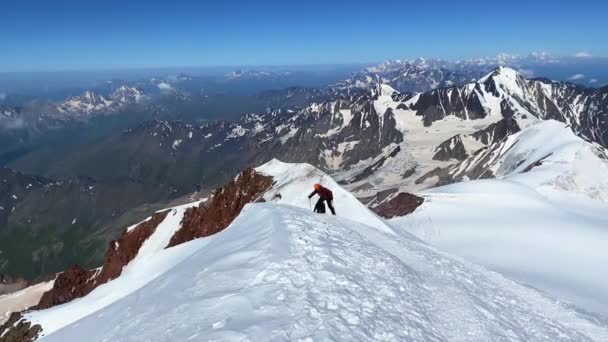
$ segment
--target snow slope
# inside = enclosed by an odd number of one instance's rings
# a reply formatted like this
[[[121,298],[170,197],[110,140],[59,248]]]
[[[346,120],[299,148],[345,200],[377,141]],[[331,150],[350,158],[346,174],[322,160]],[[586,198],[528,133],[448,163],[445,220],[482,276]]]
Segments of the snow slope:
[[[257,169],[275,178],[276,184],[264,197],[266,203],[248,204],[229,227],[220,233],[167,249],[159,249],[179,224],[180,209],[171,212],[119,278],[101,286],[85,297],[52,309],[27,314],[26,318],[44,327],[44,341],[166,341],[362,340],[386,341],[405,340],[452,341],[603,341],[608,339],[608,322],[588,316],[533,289],[519,285],[497,274],[442,253],[401,230],[396,232],[327,176],[306,164],[289,164],[273,161]],[[312,214],[306,197],[313,182],[320,182],[335,191],[338,216]]]
[[[199,201],[169,209],[172,210],[156,229],[154,234],[144,242],[138,254],[124,269],[120,277],[96,288],[88,295],[65,304],[41,311],[33,311],[25,315],[26,319],[41,325],[43,329],[43,336],[50,334],[95,312],[102,308],[126,297],[170,269],[196,251],[196,249],[209,240],[200,240],[195,243],[164,250],[175,231],[180,228],[181,219],[186,209],[199,204]]]
[[[303,164],[286,163],[273,159],[273,160],[257,168],[256,171],[274,178],[275,182],[271,190],[264,195],[265,200],[273,203],[286,204],[305,208],[312,209],[318,198],[314,197],[310,201],[307,196],[313,191],[313,184],[318,183],[332,190],[334,197],[334,205],[337,216],[343,217],[372,226],[385,232],[394,234],[391,228],[387,226],[383,220],[369,210],[350,193],[337,184],[333,179],[316,168],[308,164]],[[280,198],[276,195],[280,193]]]
[[[594,312],[608,315],[608,274],[602,271],[608,263],[608,163],[605,159],[605,150],[577,138],[566,125],[552,120],[535,124],[485,152],[473,157],[454,168],[462,172],[475,167],[483,160],[483,167],[494,172],[497,179],[466,182],[424,191],[425,203],[411,216],[395,219],[391,223],[442,249],[494,270]]]
[[[220,340],[224,341],[305,340],[376,340],[479,341],[502,340],[525,341],[600,341],[608,338],[608,328],[590,320],[550,298],[481,268],[455,260],[415,240],[386,233],[367,225],[337,217],[315,215],[306,209],[274,204],[250,204],[228,229],[211,238],[213,242],[202,247],[193,255],[135,293],[47,337],[45,341],[79,341],[85,336],[90,341],[157,341]]]

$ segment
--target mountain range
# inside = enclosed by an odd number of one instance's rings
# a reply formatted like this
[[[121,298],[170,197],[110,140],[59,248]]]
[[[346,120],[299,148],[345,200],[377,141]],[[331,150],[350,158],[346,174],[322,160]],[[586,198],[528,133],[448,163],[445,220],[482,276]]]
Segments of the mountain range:
[[[212,121],[199,126],[179,121],[151,121],[72,151],[60,160],[51,160],[37,165],[41,158],[21,159],[11,165],[30,173],[56,177],[86,175],[96,179],[131,178],[148,183],[166,183],[183,191],[191,190],[193,184],[218,184],[225,180],[217,170],[230,170],[234,172],[248,165],[257,165],[274,157],[293,162],[307,162],[335,175],[338,180],[363,193],[382,191],[404,182],[415,188],[420,188],[418,180],[436,167],[445,167],[474,154],[480,149],[498,141],[539,120],[552,119],[566,123],[578,136],[606,148],[608,113],[608,88],[589,88],[543,79],[528,79],[513,69],[499,67],[474,82],[417,93],[401,93],[382,83],[371,89],[347,89],[338,93],[334,88],[316,91],[305,106],[268,109],[266,113],[245,115],[235,122]],[[397,168],[401,175],[392,182],[385,174],[394,175]]]
[[[463,206],[476,205],[472,212],[493,208],[491,202],[473,202],[483,188],[508,199],[502,205],[509,208],[520,203],[535,203],[540,214],[564,208],[551,201],[569,193],[561,189],[551,197],[538,196],[534,185],[517,182],[534,179],[547,186],[547,172],[561,165],[547,163],[526,173],[513,172],[519,180],[472,181],[452,188],[439,188],[424,194],[424,200],[412,214],[386,220],[373,213],[329,176],[308,164],[288,164],[273,160],[255,169],[246,169],[213,193],[210,198],[159,211],[147,219],[125,229],[120,237],[109,244],[103,266],[92,271],[73,266],[53,279],[0,298],[0,303],[11,303],[14,311],[0,328],[0,337],[6,339],[72,341],[86,337],[93,340],[116,339],[126,336],[147,339],[170,335],[178,340],[206,338],[288,339],[307,338],[330,339],[334,331],[350,339],[370,340],[388,338],[444,341],[458,339],[479,341],[498,338],[506,340],[531,340],[600,341],[608,337],[608,323],[602,316],[554,298],[561,293],[550,285],[561,283],[553,278],[556,268],[550,268],[534,277],[519,276],[519,281],[540,286],[549,294],[438,250],[414,236],[410,231],[431,240],[434,226],[428,219],[429,211],[438,223],[455,216],[458,209],[446,209],[450,200],[463,200]],[[340,205],[337,217],[325,217],[310,212],[305,194],[313,182],[320,182],[334,190],[335,201]],[[563,240],[547,241],[552,248],[527,251],[525,256],[534,260],[534,268],[549,265],[552,250],[589,241],[594,235],[585,233],[564,244]],[[534,144],[534,129],[550,135],[569,128],[553,120],[534,124],[516,135],[522,145]],[[599,284],[584,276],[590,269],[579,269],[564,288],[572,290],[574,283],[585,294],[585,287]],[[568,212],[562,217],[577,220],[588,214],[585,229],[595,229],[605,221],[595,214]],[[499,237],[489,238],[489,247],[505,240],[513,247],[517,246],[517,228],[510,227]],[[602,262],[591,258],[604,255],[593,245],[594,254],[575,249],[579,261],[589,261],[594,268]],[[506,211],[501,214],[492,210],[493,220],[517,221]],[[581,163],[592,162],[608,169],[608,164],[592,154]],[[498,251],[489,254],[494,262],[505,261]],[[572,142],[584,148],[589,145],[572,134]],[[540,228],[536,222],[528,227],[534,235]],[[577,199],[576,205],[584,204],[586,200]],[[576,167],[580,162],[573,160],[571,166]],[[534,163],[533,157],[523,163]],[[586,307],[583,299],[577,303]]]
[[[149,119],[88,141],[16,156],[0,173],[0,273],[31,278],[61,272],[14,294],[0,297],[15,313],[0,330],[0,339],[23,336],[76,340],[83,330],[68,328],[73,322],[99,337],[112,339],[122,333],[146,335],[144,330],[110,329],[116,323],[112,318],[95,328],[85,317],[94,314],[121,317],[116,310],[134,304],[139,318],[147,317],[135,303],[139,289],[147,296],[169,298],[171,293],[150,290],[176,276],[179,267],[208,279],[206,273],[193,270],[189,260],[227,260],[226,270],[246,270],[245,259],[207,251],[211,248],[263,244],[245,252],[261,256],[251,261],[255,271],[277,262],[274,252],[255,254],[262,250],[277,251],[278,242],[260,232],[270,226],[273,234],[299,236],[287,242],[302,247],[296,221],[306,222],[320,233],[311,248],[318,251],[329,242],[346,254],[343,243],[376,246],[377,263],[399,258],[390,273],[414,269],[422,290],[433,272],[449,272],[452,282],[443,290],[460,294],[458,301],[476,302],[504,321],[487,320],[476,339],[525,319],[542,336],[552,336],[560,327],[569,326],[558,335],[573,340],[601,340],[607,333],[603,307],[608,301],[608,292],[596,270],[606,258],[594,241],[604,239],[601,229],[608,199],[608,87],[593,88],[541,78],[530,78],[498,61],[469,61],[446,66],[442,60],[389,61],[322,88],[300,87],[265,91],[255,96],[267,109],[248,113],[235,120],[196,122],[155,117],[160,113],[174,114],[175,103],[191,103],[200,97],[173,89],[159,98],[138,87],[121,86],[106,96],[92,91],[57,103],[45,101],[47,123],[84,122],[123,116],[129,111],[141,113]],[[338,218],[330,222],[304,212],[309,185],[319,182],[335,188]],[[447,321],[434,316],[424,329],[409,319],[399,323],[416,333],[444,340],[449,332]],[[522,302],[523,307],[506,306],[492,296],[461,291],[472,277],[483,284],[478,290],[488,294],[491,287]],[[525,227],[534,243],[548,245],[522,253],[542,271],[531,272],[525,258],[508,258],[509,251],[529,248],[514,227]],[[0,123],[34,119],[29,108],[1,107]],[[220,320],[201,330],[212,336],[224,336],[224,326],[251,338],[260,336]],[[564,271],[551,266],[553,250],[565,250],[590,267],[569,266],[567,258],[560,258]],[[525,288],[468,263],[470,261],[547,293]],[[572,245],[561,239],[543,240],[554,225],[572,239]],[[296,249],[276,252],[299,265],[307,258]],[[532,309],[556,313],[545,321],[526,316]],[[380,286],[366,270],[348,276],[366,279],[365,286]],[[451,265],[430,270],[413,260],[430,260]],[[258,277],[247,288],[235,287],[234,292],[262,291]],[[419,303],[430,309],[420,314],[439,313],[438,301]],[[426,243],[440,247],[468,261],[464,262],[436,251]],[[340,300],[356,302],[367,297],[355,291]],[[313,309],[324,312],[332,329],[333,313],[316,304]],[[496,226],[500,236],[471,228]],[[515,335],[536,341],[540,335],[517,331]],[[522,210],[531,221],[504,215]],[[325,270],[314,267],[307,276],[323,277]],[[349,257],[358,261],[368,252],[361,248]],[[279,325],[293,337],[299,333],[284,327],[295,322],[287,320]],[[326,259],[337,265],[344,261],[329,252]],[[353,323],[366,317],[347,310]],[[198,291],[196,284],[184,285],[182,292]],[[192,334],[190,322],[177,335]],[[370,327],[355,333],[371,338]],[[406,256],[395,251],[404,248],[415,252]],[[361,237],[359,242],[346,239],[351,233]],[[210,296],[209,303],[223,303],[222,299]],[[471,212],[488,211],[474,220]],[[330,227],[339,237],[324,235]],[[255,227],[247,235],[240,226]],[[290,277],[283,268],[275,276]],[[259,329],[259,320],[253,320],[251,329]],[[111,294],[123,288],[124,297]],[[49,128],[37,122],[39,132]],[[174,301],[193,301],[189,296]]]

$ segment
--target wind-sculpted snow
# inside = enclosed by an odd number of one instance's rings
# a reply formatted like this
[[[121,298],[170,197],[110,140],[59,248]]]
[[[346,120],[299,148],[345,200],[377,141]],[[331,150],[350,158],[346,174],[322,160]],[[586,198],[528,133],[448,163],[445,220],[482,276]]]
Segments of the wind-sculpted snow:
[[[552,299],[483,269],[452,259],[411,238],[384,233],[367,225],[337,217],[315,215],[304,209],[274,204],[250,204],[228,229],[212,237],[213,241],[172,269],[137,292],[47,337],[44,341],[77,341],[85,337],[90,341],[115,340],[129,341],[186,340],[262,341],[271,340],[346,340],[485,341],[601,341],[608,338],[607,327],[591,321]]]

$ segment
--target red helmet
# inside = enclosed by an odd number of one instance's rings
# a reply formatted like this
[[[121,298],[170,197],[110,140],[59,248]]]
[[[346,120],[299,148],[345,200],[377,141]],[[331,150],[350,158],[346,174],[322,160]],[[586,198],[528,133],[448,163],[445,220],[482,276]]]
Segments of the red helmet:
[[[321,185],[319,184],[314,184],[314,189],[317,190],[321,189]]]

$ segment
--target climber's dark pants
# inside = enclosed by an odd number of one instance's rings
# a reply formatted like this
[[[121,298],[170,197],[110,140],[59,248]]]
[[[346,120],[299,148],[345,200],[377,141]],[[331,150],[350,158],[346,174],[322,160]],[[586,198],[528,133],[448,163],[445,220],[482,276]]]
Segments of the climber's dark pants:
[[[314,211],[318,213],[325,213],[325,202],[327,202],[327,206],[328,206],[332,214],[335,215],[335,210],[333,206],[333,200],[327,200],[320,198],[316,204],[315,206],[315,210]]]

